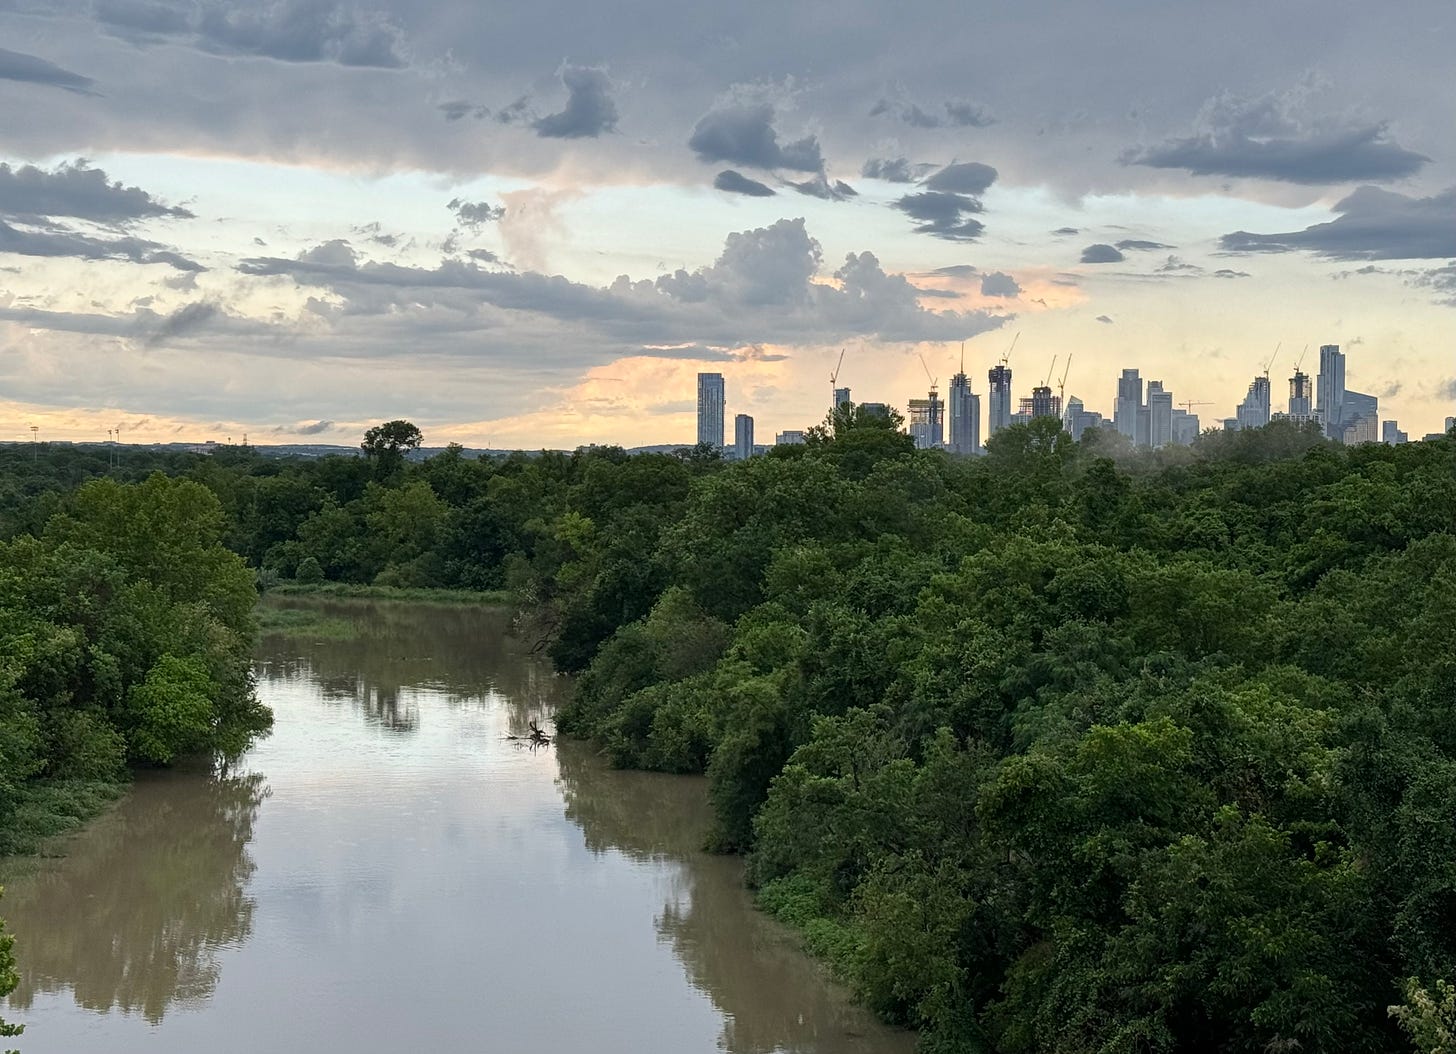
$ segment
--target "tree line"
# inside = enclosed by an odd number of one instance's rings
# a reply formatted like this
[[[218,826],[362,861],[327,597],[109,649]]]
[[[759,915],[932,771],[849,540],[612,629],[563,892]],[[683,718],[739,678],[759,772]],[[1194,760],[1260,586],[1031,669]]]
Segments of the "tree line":
[[[926,1051],[1387,1051],[1450,1026],[1456,942],[1456,439],[1345,449],[1291,424],[1203,437],[1191,448],[1137,455],[1100,433],[1076,444],[1050,420],[998,432],[978,460],[916,450],[894,423],[839,414],[797,446],[735,464],[706,448],[632,456],[617,448],[469,459],[457,448],[418,462],[403,457],[413,433],[379,434],[361,457],[275,461],[235,448],[165,467],[210,491],[222,513],[221,539],[261,577],[513,590],[528,632],[577,683],[558,729],[600,743],[618,765],[708,774],[716,818],[714,847],[744,853],[761,905],[787,921],[886,1019],[921,1029]],[[41,481],[16,475],[24,494],[0,500],[5,532],[23,535],[56,499]]]

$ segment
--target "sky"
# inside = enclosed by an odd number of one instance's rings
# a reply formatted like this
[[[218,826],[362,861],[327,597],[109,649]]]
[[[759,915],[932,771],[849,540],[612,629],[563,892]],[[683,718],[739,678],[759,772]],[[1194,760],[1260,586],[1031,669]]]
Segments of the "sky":
[[[1017,397],[1046,380],[1109,414],[1121,368],[1162,381],[1207,424],[1232,414],[1254,376],[1268,368],[1279,410],[1295,363],[1314,374],[1322,343],[1343,346],[1349,387],[1379,396],[1382,415],[1419,437],[1456,410],[1456,15],[1450,0],[1225,0],[822,3],[541,2],[489,5],[463,0],[0,0],[0,441],[41,439],[356,443],[371,423],[407,417],[431,444],[534,448],[693,442],[697,372],[724,373],[729,415],[752,414],[759,439],[823,419],[835,369],[856,400],[904,405],[964,366],[977,393],[1008,349]]]

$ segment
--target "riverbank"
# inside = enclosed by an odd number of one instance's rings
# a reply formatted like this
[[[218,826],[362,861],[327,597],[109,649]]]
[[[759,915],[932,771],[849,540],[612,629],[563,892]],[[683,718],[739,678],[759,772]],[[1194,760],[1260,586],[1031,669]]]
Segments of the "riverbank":
[[[60,855],[53,847],[54,840],[77,830],[101,814],[124,795],[131,780],[91,780],[71,779],[34,781],[22,785],[15,791],[14,804],[0,833],[0,867],[6,872],[12,870],[17,858]]]
[[[443,605],[468,605],[501,606],[511,604],[515,597],[507,590],[480,591],[416,587],[400,587],[330,582],[318,583],[285,582],[270,587],[265,595],[295,597],[347,598]]]

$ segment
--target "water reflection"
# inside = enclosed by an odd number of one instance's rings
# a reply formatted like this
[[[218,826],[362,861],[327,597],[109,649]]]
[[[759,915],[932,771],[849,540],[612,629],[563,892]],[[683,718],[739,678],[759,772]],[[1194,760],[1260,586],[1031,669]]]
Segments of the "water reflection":
[[[72,988],[77,1004],[92,1010],[138,1012],[155,1025],[173,1003],[200,1003],[211,995],[219,981],[218,950],[245,940],[251,932],[255,904],[245,891],[255,867],[247,851],[259,807],[267,792],[262,774],[201,780],[195,773],[144,774],[124,801],[76,840],[67,857],[12,887],[4,905],[21,954],[22,981],[9,1000],[13,1008],[29,1009],[38,993]],[[187,783],[186,793],[176,793],[178,781]]]
[[[343,639],[310,640],[306,635],[265,634],[256,653],[264,673],[272,678],[317,684],[326,699],[355,706],[367,722],[390,732],[410,733],[419,729],[421,691],[443,693],[453,705],[478,701],[483,694],[511,708],[512,731],[524,731],[530,719],[544,720],[554,706],[562,686],[545,662],[526,658],[524,645],[510,633],[511,614],[507,609],[472,606],[428,606],[354,599],[321,600],[307,597],[269,597],[269,606],[312,611],[347,624],[352,632]]]
[[[581,828],[589,848],[598,854],[613,849],[639,860],[670,860],[680,866],[656,921],[659,938],[670,945],[694,986],[707,995],[724,1017],[720,1047],[733,1054],[910,1052],[914,1046],[913,1036],[887,1031],[825,980],[822,969],[805,957],[795,937],[751,907],[739,860],[709,855],[699,850],[710,820],[704,780],[612,770],[581,743],[561,743],[558,748],[559,780],[567,817]]]

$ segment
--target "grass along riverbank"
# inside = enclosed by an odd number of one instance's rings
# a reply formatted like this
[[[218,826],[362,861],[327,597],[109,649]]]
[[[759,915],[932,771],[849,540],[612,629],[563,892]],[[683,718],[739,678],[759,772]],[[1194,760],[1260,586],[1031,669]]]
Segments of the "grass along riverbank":
[[[511,604],[514,598],[508,590],[481,591],[415,587],[401,587],[330,582],[318,583],[283,582],[270,587],[265,595],[296,597],[353,598],[449,605],[486,605],[497,606]]]

